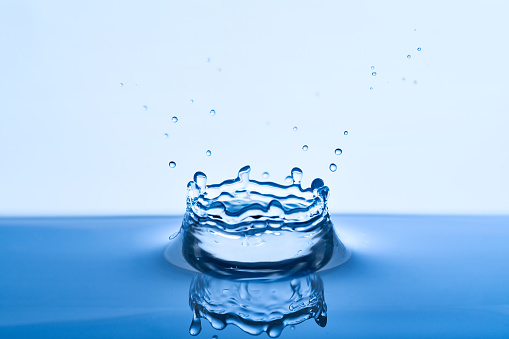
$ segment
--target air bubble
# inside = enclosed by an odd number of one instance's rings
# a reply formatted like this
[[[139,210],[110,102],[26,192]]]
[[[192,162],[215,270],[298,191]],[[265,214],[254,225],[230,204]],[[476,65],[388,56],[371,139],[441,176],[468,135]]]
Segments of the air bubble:
[[[336,156],[337,155],[341,155],[342,154],[342,150],[339,148],[338,147],[335,151]]]
[[[178,122],[178,118],[175,116],[172,117],[172,122],[174,123]]]
[[[176,163],[174,161],[170,161],[169,163],[169,167],[171,168],[175,168],[176,167]]]
[[[329,167],[329,168],[331,172],[335,172],[337,169],[337,165],[333,163],[331,163]]]
[[[303,145],[302,148],[303,151],[307,151],[308,150],[308,146],[307,145]]]

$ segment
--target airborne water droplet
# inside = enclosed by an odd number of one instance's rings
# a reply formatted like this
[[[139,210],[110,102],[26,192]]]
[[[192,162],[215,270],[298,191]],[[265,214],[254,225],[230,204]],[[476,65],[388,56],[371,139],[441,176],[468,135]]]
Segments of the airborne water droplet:
[[[329,167],[329,168],[331,172],[335,172],[337,169],[337,168],[336,164],[332,163],[331,163]]]
[[[176,167],[176,163],[174,161],[170,161],[169,163],[169,167],[171,168],[175,168]]]
[[[371,69],[374,70],[375,68],[375,66],[371,66]]]
[[[419,47],[418,46],[417,51],[421,51],[421,48]]]
[[[165,138],[168,138],[169,137],[168,133],[166,133],[164,134]]]
[[[269,173],[267,172],[263,172],[262,175],[263,178],[268,178],[269,177]]]
[[[146,110],[148,110],[148,106],[147,105],[143,105],[143,108]]]
[[[124,84],[124,83],[120,83],[120,84],[123,88]]]
[[[293,131],[297,131],[298,129],[297,125],[296,127],[295,125],[293,128]]]
[[[373,90],[373,87],[370,87],[370,90]]]
[[[344,131],[344,135],[348,135],[348,131]]]
[[[172,117],[172,122],[174,123],[178,122],[178,118],[175,116]]]
[[[213,108],[211,111],[210,109],[210,114],[211,116],[215,116],[216,112]]]
[[[377,73],[376,72],[372,72],[372,76],[376,76]]]
[[[207,156],[211,156],[211,151],[209,150],[207,150],[206,153]]]
[[[336,156],[337,155],[341,155],[342,154],[342,150],[339,148],[338,147],[335,151]]]
[[[307,151],[308,150],[308,146],[307,145],[303,145],[302,148],[303,151]]]
[[[411,57],[411,55],[407,55],[407,59],[410,59]]]

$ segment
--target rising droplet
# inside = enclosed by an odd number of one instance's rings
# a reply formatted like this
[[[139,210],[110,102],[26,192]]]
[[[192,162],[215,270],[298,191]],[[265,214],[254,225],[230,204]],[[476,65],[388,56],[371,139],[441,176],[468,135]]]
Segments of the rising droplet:
[[[295,125],[293,128],[293,131],[297,131],[298,129],[297,125],[296,127]]]
[[[342,150],[339,148],[338,147],[335,151],[336,156],[337,155],[341,155],[342,154]]]
[[[411,55],[407,55],[407,59],[410,59],[411,57]]]
[[[335,172],[337,169],[337,168],[336,164],[332,163],[331,163],[329,167],[329,168],[331,172]]]
[[[268,178],[269,177],[269,173],[267,172],[263,172],[262,175],[263,178]]]
[[[417,51],[421,51],[421,47],[419,47],[418,46]]]
[[[303,145],[302,148],[303,151],[307,151],[308,150],[308,146],[307,145]]]
[[[169,167],[171,168],[175,168],[176,167],[176,163],[174,161],[170,161],[169,163]]]
[[[172,122],[174,123],[178,122],[178,118],[175,116],[172,117]]]
[[[207,156],[211,156],[211,151],[209,150],[207,150],[206,153]]]
[[[348,131],[344,131],[344,135],[348,135]]]
[[[145,110],[149,110],[148,109],[147,105],[143,105],[143,107]]]
[[[372,72],[372,76],[376,76],[377,73],[376,72]]]
[[[211,116],[215,116],[216,112],[213,108],[211,111],[210,109],[210,114]]]

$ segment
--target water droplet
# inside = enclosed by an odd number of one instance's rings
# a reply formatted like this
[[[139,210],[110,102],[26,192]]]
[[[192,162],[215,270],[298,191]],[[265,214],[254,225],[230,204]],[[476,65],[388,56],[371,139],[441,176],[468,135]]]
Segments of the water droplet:
[[[337,170],[337,166],[333,163],[331,163],[329,167],[329,168],[331,172],[335,172]]]
[[[190,99],[191,103],[194,103],[194,100],[192,99]]]
[[[414,31],[416,31],[415,27],[413,30]]]
[[[371,69],[374,70],[375,68],[375,66],[371,66]]]
[[[215,116],[216,112],[213,108],[211,111],[210,109],[210,114],[211,116]]]
[[[415,79],[413,82],[414,86],[415,85],[418,83]]]
[[[178,118],[175,116],[172,117],[172,122],[174,123],[178,122]]]
[[[209,150],[207,150],[206,153],[207,156],[211,156],[211,151]]]
[[[169,238],[169,240],[173,240],[174,239],[179,235],[180,231],[180,230],[172,234]]]
[[[287,176],[285,179],[285,183],[290,184],[294,183],[293,182],[293,178],[291,176]]]
[[[147,105],[143,105],[143,107],[145,110],[149,110],[148,109]]]
[[[421,47],[419,47],[418,46],[417,51],[421,51]]]
[[[170,136],[168,135],[170,134],[166,133],[164,134],[165,138],[168,138]]]
[[[376,72],[372,72],[372,76],[376,76],[377,73]]]
[[[220,72],[223,70],[220,68],[216,69]]]
[[[176,167],[176,163],[174,161],[170,161],[169,163],[169,167],[171,168],[175,168]]]
[[[209,57],[207,57],[207,62],[210,62],[211,60],[211,58]]]
[[[298,129],[297,125],[296,127],[295,125],[293,128],[293,131],[297,131]]]
[[[193,318],[192,322],[189,329],[189,333],[193,336],[194,336],[198,335],[201,331],[201,321],[198,315],[197,316],[197,311],[194,311]]]
[[[370,87],[370,90],[373,90],[373,87]]]
[[[402,81],[405,81],[407,79],[404,77],[403,76]]]
[[[338,147],[335,151],[336,156],[337,155],[341,155],[342,154],[342,150],[339,148]]]
[[[302,148],[303,151],[307,151],[308,150],[308,146],[307,145],[303,145]]]
[[[411,55],[407,55],[407,59],[410,59],[411,57]]]
[[[218,336],[217,335],[213,335],[211,339],[218,339]]]
[[[267,172],[263,172],[262,175],[263,178],[268,178],[269,177],[269,173]]]
[[[290,328],[293,332],[295,330],[295,326],[293,325],[291,325]]]
[[[344,131],[344,135],[348,135],[348,131]]]
[[[124,84],[124,83],[120,83],[120,84],[123,88]]]

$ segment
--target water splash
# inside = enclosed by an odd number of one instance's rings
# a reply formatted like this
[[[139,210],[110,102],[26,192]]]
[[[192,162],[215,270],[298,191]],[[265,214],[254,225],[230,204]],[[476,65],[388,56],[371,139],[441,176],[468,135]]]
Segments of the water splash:
[[[329,189],[320,178],[314,179],[310,188],[301,188],[303,172],[298,167],[293,168],[286,186],[271,182],[251,180],[249,176],[251,170],[249,166],[244,166],[238,173],[237,178],[223,181],[222,183],[207,185],[207,176],[202,172],[195,173],[193,181],[188,182],[187,210],[182,224],[180,236],[182,254],[186,262],[197,270],[218,276],[240,279],[309,274],[325,266],[330,260],[334,251],[338,252],[338,262],[343,263],[348,257],[346,249],[336,236],[327,209]],[[167,254],[167,259],[171,262],[175,261]]]
[[[327,309],[324,296],[323,282],[318,274],[313,274],[288,280],[261,282],[256,280],[240,281],[219,279],[203,274],[198,274],[191,283],[189,294],[189,303],[193,313],[193,317],[189,332],[192,336],[201,332],[201,319],[207,319],[214,329],[221,330],[228,325],[233,324],[245,332],[252,335],[258,335],[265,332],[272,338],[279,337],[286,326],[293,326],[312,318],[320,326],[325,328],[327,321]]]

